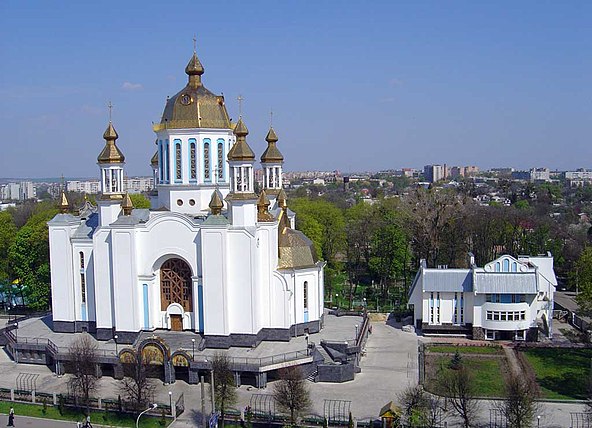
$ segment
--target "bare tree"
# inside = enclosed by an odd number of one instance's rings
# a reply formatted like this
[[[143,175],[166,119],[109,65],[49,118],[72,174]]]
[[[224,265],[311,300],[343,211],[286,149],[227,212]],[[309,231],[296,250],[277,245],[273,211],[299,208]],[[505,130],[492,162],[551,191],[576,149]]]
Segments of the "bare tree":
[[[156,387],[152,377],[154,374],[154,363],[157,359],[156,353],[145,349],[143,352],[138,350],[130,350],[125,352],[122,357],[124,377],[121,386],[121,392],[132,405],[135,410],[140,410],[146,407],[152,399]]]
[[[90,399],[97,386],[97,344],[90,335],[85,333],[74,341],[70,346],[68,350],[68,360],[66,365],[67,371],[71,372],[71,376],[68,381],[69,388],[75,396],[82,399],[82,403],[86,408],[88,413]]]
[[[466,367],[462,366],[458,369],[454,370],[448,370],[441,375],[440,380],[441,389],[454,410],[462,420],[464,428],[470,428],[475,421],[478,411],[478,402],[475,397],[473,377]]]
[[[306,381],[301,370],[298,366],[284,368],[279,370],[279,375],[280,379],[274,386],[273,396],[280,409],[290,413],[290,421],[292,426],[295,426],[298,416],[311,406],[310,394],[306,385]]]
[[[398,398],[403,410],[407,424],[411,427],[424,427],[426,428],[439,426],[441,419],[441,415],[440,402],[437,396],[427,394],[421,385],[417,385],[408,387],[400,393]]]
[[[535,381],[527,377],[517,376],[508,373],[505,378],[505,399],[497,404],[498,409],[507,421],[508,428],[527,428],[532,426],[538,412],[538,403],[536,400],[540,393],[539,388]]]
[[[221,428],[224,428],[224,421],[225,413],[228,407],[234,405],[237,399],[236,389],[233,372],[232,372],[230,359],[226,355],[220,354],[216,354],[212,362],[212,367],[214,375],[214,392],[216,407],[220,412],[220,417],[219,419]]]

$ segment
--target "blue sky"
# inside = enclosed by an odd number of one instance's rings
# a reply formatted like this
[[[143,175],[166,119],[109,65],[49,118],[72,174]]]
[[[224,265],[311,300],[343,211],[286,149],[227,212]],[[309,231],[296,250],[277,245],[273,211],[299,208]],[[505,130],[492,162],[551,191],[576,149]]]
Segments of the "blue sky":
[[[248,141],[259,156],[264,149],[270,109],[274,111],[274,123],[287,170],[371,170],[422,166],[429,163],[456,165],[571,168],[592,166],[592,2],[510,1],[408,1],[193,1],[43,2],[3,0],[0,4],[0,116],[4,121],[0,177],[97,176],[96,158],[103,145],[102,134],[108,122],[107,101],[114,102],[113,118],[129,175],[149,175],[149,160],[155,150],[151,123],[161,117],[166,97],[176,93],[186,84],[185,66],[192,53],[193,35],[197,34],[197,52],[205,67],[204,84],[215,93],[224,92],[231,117],[238,117],[237,95],[244,95],[243,116],[250,131]]]

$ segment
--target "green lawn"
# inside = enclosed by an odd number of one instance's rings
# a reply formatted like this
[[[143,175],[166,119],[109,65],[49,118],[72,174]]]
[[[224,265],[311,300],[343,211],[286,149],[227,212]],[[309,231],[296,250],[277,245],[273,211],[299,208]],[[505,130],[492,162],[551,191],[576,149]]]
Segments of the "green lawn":
[[[475,391],[475,395],[482,397],[498,397],[503,395],[504,388],[503,373],[503,369],[502,365],[506,362],[505,358],[484,358],[465,356],[462,363],[469,369],[472,374]],[[452,371],[449,367],[450,357],[446,356],[426,355],[426,389],[435,393],[441,393],[438,384],[438,380],[442,373]]]
[[[83,412],[68,408],[64,409],[63,414],[60,414],[58,408],[48,405],[44,413],[42,405],[7,402],[2,401],[0,404],[0,413],[8,414],[10,407],[14,407],[17,424],[18,426],[18,416],[29,416],[50,419],[54,419],[72,421],[83,421],[86,417]],[[124,427],[135,427],[135,422],[136,418],[132,415],[121,415],[111,412],[91,411],[91,423],[102,425]],[[163,425],[161,418],[157,417],[150,417],[143,415],[140,421],[140,426],[144,428],[161,428],[170,424],[172,420],[168,417]]]
[[[541,388],[541,392],[544,398],[561,399],[585,399],[587,395],[591,372],[590,371],[592,360],[592,349],[573,349],[551,348],[534,348],[523,351],[526,358],[534,370],[538,382]]]
[[[449,353],[453,354],[457,351],[461,354],[488,354],[493,355],[498,354],[498,355],[503,353],[501,346],[464,346],[442,345],[428,345],[426,348],[427,351],[434,353]]]

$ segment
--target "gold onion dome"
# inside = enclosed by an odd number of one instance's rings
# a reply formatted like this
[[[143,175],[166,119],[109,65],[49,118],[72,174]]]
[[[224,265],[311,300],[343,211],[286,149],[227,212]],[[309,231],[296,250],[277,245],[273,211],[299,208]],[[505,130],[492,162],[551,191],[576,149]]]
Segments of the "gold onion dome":
[[[118,135],[113,126],[110,121],[106,130],[103,135],[103,137],[106,141],[105,146],[99,155],[97,159],[98,163],[123,163],[125,159],[124,155],[117,146],[115,142],[118,137]]]
[[[160,123],[153,126],[155,131],[166,129],[205,128],[224,129],[233,129],[225,105],[223,96],[216,95],[203,86],[201,77],[205,71],[195,52],[184,70],[188,76],[188,83],[183,89],[173,96],[168,98]]]
[[[284,158],[279,150],[276,145],[278,138],[273,128],[271,126],[265,139],[267,140],[268,146],[264,152],[261,157],[261,162],[265,163],[278,162],[283,162]]]
[[[234,132],[237,138],[237,140],[228,153],[228,161],[255,161],[255,154],[246,141],[246,137],[248,134],[248,130],[241,118],[239,120],[235,127]]]
[[[158,165],[158,152],[155,152],[151,159],[151,165],[156,166]]]
[[[61,192],[60,201],[58,207],[61,213],[66,213],[70,210],[70,205],[66,195],[64,191]]]
[[[220,215],[223,207],[223,202],[219,191],[215,190],[212,194],[211,199],[209,205],[212,215]]]
[[[190,76],[197,75],[201,76],[204,72],[204,68],[197,56],[196,52],[194,51],[193,55],[186,67],[185,69],[185,73]]]
[[[121,205],[123,212],[124,215],[129,216],[134,208],[133,203],[127,191],[122,201]]]

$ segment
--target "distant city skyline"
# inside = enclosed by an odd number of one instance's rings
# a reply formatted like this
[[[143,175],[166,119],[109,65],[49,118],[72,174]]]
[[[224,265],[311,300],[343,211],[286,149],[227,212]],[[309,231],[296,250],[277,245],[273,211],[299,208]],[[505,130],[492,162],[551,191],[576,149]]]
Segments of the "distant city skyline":
[[[96,158],[103,145],[102,135],[109,118],[107,102],[113,102],[113,122],[120,136],[118,143],[125,155],[127,176],[149,176],[155,137],[150,125],[160,119],[167,95],[176,94],[185,84],[184,68],[191,55],[196,33],[198,55],[205,68],[204,83],[213,93],[224,93],[230,116],[238,119],[237,95],[243,96],[243,117],[250,133],[247,139],[259,158],[264,149],[271,109],[280,148],[286,159],[285,171],[321,170],[374,171],[438,164],[525,169],[536,167],[564,170],[589,167],[592,156],[592,58],[588,55],[592,48],[592,5],[588,2],[500,2],[493,4],[466,2],[309,2],[230,2],[201,3],[182,1],[169,5],[147,2],[63,3],[5,1],[0,7],[0,48],[4,54],[0,69],[0,113],[5,121],[0,169],[0,175],[9,178],[69,177],[98,178]]]

